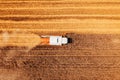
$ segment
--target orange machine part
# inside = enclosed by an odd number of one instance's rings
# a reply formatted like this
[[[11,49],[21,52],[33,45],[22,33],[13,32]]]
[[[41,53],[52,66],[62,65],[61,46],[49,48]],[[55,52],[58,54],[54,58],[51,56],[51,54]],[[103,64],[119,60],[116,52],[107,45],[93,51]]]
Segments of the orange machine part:
[[[49,39],[50,38],[40,38],[40,45],[49,45],[49,41],[50,43]]]

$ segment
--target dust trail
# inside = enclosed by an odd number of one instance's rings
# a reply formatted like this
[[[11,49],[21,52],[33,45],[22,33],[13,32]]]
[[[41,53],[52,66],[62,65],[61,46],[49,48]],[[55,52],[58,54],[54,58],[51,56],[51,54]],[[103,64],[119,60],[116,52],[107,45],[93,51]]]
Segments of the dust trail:
[[[0,68],[0,80],[19,80],[20,77],[20,80],[22,75],[23,77],[24,72],[25,71],[23,71],[20,69],[18,69],[22,66],[21,63],[22,65],[22,61],[24,58],[23,56],[21,60],[21,56],[25,55],[33,48],[37,45],[39,45],[40,41],[40,39],[39,35],[31,33],[25,32],[20,32],[18,29],[17,31],[11,32],[6,32],[8,31],[2,32],[0,32],[0,65],[1,63]],[[24,77],[21,78],[24,80],[28,80],[28,78]]]
[[[19,30],[15,30],[17,31],[11,32],[6,31],[0,32],[0,57],[2,60],[3,61],[10,61],[16,57],[14,56],[26,55],[21,53],[27,53],[33,48],[40,44],[40,36],[36,34],[27,32],[23,31],[25,32]]]
[[[11,32],[13,33],[7,32],[4,32],[0,33],[0,47],[12,46],[23,47],[28,47],[26,48],[30,49],[38,45],[39,45],[40,41],[40,39],[39,35],[31,33],[21,32]]]

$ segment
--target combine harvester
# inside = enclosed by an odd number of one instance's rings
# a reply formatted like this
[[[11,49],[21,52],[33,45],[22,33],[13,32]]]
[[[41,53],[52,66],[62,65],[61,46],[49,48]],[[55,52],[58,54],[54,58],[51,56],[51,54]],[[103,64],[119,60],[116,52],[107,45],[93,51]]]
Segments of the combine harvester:
[[[40,36],[36,34],[30,33],[12,33],[4,32],[0,34],[0,47],[9,46],[25,47],[30,47],[30,48],[34,47],[38,45],[54,45],[59,46],[63,45],[68,44],[69,40],[67,37],[57,36]]]

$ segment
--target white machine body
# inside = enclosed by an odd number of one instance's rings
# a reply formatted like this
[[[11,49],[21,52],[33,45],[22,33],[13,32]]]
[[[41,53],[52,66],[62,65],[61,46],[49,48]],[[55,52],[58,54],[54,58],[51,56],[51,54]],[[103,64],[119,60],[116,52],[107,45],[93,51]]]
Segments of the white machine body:
[[[41,36],[44,37],[49,37],[49,44],[52,45],[63,45],[68,43],[68,38],[60,36]]]

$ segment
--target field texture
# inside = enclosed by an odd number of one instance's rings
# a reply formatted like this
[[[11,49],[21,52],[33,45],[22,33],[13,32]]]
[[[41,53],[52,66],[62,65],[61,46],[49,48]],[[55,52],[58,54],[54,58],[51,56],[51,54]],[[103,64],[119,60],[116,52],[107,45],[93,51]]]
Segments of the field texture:
[[[120,0],[0,0],[0,33],[5,32],[15,32],[32,33],[38,35],[64,35],[72,39],[72,43],[62,46],[41,46],[39,45],[35,47],[28,49],[25,47],[17,47],[19,46],[14,47],[8,46],[0,48],[0,80],[120,80]]]

